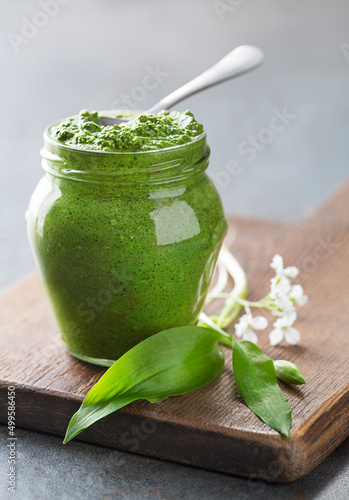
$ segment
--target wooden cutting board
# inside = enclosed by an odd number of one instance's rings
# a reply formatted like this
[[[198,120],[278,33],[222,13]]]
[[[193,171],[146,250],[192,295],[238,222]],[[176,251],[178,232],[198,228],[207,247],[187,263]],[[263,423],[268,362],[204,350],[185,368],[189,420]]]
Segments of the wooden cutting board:
[[[100,421],[80,435],[79,439],[142,454],[224,472],[272,481],[282,482],[295,480],[310,471],[329,455],[349,434],[348,375],[349,289],[349,183],[310,216],[294,223],[286,223],[230,218],[227,243],[248,274],[251,300],[259,298],[267,292],[272,274],[269,264],[275,252],[283,255],[286,265],[297,265],[301,270],[299,279],[310,299],[308,305],[301,309],[296,325],[303,335],[299,346],[269,346],[267,332],[260,332],[260,347],[273,359],[289,359],[298,365],[307,381],[305,386],[290,386],[280,383],[289,400],[293,416],[290,440],[285,439],[253,415],[241,399],[234,381],[229,357],[222,375],[208,386],[185,396],[171,398],[156,404],[138,401]],[[70,418],[78,408],[87,392],[103,373],[105,369],[80,362],[69,355],[61,341],[39,278],[35,275],[7,289],[0,296],[0,422],[7,423],[7,386],[16,386],[16,426],[63,435]],[[214,303],[208,313],[218,309]]]

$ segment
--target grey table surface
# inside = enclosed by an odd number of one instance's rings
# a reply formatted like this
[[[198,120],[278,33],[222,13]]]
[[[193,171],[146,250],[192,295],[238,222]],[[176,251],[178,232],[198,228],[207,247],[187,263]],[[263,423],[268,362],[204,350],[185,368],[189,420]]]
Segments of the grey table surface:
[[[260,46],[266,54],[266,61],[258,71],[195,96],[180,104],[177,109],[190,109],[205,126],[212,151],[209,172],[219,190],[226,211],[240,216],[287,220],[301,217],[348,178],[349,137],[349,32],[348,28],[349,4],[346,0],[284,0],[155,0],[127,2],[123,0],[32,0],[7,2],[0,0],[0,52],[3,72],[0,81],[1,108],[0,135],[0,288],[20,279],[35,268],[26,237],[24,215],[30,196],[42,173],[39,154],[43,129],[50,123],[83,109],[138,108],[146,109],[159,99],[198,74],[239,44],[249,43]],[[76,442],[63,447],[59,437],[18,429],[18,474],[15,494],[7,491],[6,476],[8,470],[5,428],[1,427],[0,466],[0,498],[32,499],[187,498],[345,499],[349,497],[348,440],[314,471],[292,484],[273,485],[202,470]],[[270,133],[271,120],[279,113],[287,116],[279,132]],[[157,72],[151,90],[144,87],[144,79]],[[232,163],[239,164],[234,175],[229,174]]]
[[[16,493],[7,492],[4,483],[7,472],[7,451],[5,445],[7,434],[7,427],[0,426],[1,439],[3,444],[0,449],[0,472],[1,476],[0,497],[7,500],[12,498],[45,500],[50,499],[74,500],[83,499],[93,500],[119,498],[127,499],[166,500],[184,499],[193,500],[229,499],[240,500],[250,499],[295,500],[317,499],[322,500],[346,500],[348,496],[348,488],[349,462],[344,460],[349,450],[349,439],[333,452],[331,456],[306,476],[292,483],[280,484],[242,478],[200,469],[75,441],[63,446],[61,437],[25,430],[17,430],[17,466]]]

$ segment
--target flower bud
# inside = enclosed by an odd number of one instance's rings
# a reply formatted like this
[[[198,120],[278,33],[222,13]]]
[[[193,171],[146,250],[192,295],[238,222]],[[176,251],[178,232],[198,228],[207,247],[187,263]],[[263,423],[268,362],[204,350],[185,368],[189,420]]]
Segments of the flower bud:
[[[305,384],[306,382],[298,368],[294,363],[284,360],[275,360],[274,363],[277,378],[281,380],[286,383],[298,385]]]

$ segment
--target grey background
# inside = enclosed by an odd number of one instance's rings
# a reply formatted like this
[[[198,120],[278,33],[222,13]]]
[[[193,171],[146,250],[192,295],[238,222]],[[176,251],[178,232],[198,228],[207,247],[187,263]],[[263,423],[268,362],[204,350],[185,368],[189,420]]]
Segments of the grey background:
[[[349,3],[345,0],[269,0],[221,0],[228,8],[219,15],[216,0],[98,0],[65,0],[65,6],[55,0],[56,10],[45,22],[39,0],[1,0],[0,5],[1,60],[0,181],[0,288],[32,271],[34,266],[26,238],[24,215],[31,194],[42,173],[39,154],[44,128],[50,123],[85,108],[98,110],[116,107],[124,94],[137,97],[134,108],[146,108],[214,63],[237,45],[249,43],[260,46],[266,54],[265,64],[257,71],[197,95],[178,105],[178,109],[191,109],[207,130],[212,152],[209,172],[216,180],[232,161],[238,161],[241,173],[230,177],[227,185],[218,184],[226,211],[239,215],[287,220],[301,216],[348,178],[349,134],[348,108],[349,52]],[[244,484],[242,498],[255,497],[246,480],[195,470],[76,443],[74,455],[62,449],[57,438],[23,431],[19,482],[20,498],[34,498],[36,489],[43,491],[50,486],[50,477],[55,476],[55,486],[45,498],[80,498],[78,491],[85,491],[83,485],[95,475],[99,486],[88,498],[109,498],[121,491],[121,476],[107,472],[116,469],[112,457],[124,456],[130,477],[124,498],[147,498],[160,482],[164,487],[158,498],[231,498],[239,484]],[[297,485],[310,498],[344,498],[348,471],[342,463],[347,450],[344,445],[324,465]],[[269,126],[275,109],[281,111],[285,109],[296,117],[250,161],[238,152],[239,145]],[[158,67],[167,75],[157,87],[145,93],[138,89],[149,69]],[[259,498],[296,498],[297,488],[295,484],[281,487],[269,486]],[[26,43],[20,43],[15,51],[13,40],[33,19],[43,24]],[[148,496],[139,489],[134,478],[139,476]],[[57,471],[64,471],[65,482],[57,478]],[[31,485],[25,497],[24,484]],[[81,457],[91,458],[81,465]],[[102,490],[106,474],[109,479]],[[5,487],[1,473],[1,488]],[[219,486],[225,483],[226,492]]]
[[[266,54],[265,64],[256,71],[195,96],[178,105],[179,109],[191,109],[207,130],[212,153],[209,171],[213,176],[233,160],[240,162],[241,173],[230,178],[228,186],[220,189],[226,211],[240,215],[284,219],[300,216],[330,192],[348,176],[349,136],[348,108],[349,48],[345,57],[340,44],[349,43],[348,17],[349,7],[347,0],[296,0],[290,1],[230,0],[234,7],[218,16],[216,0],[138,0],[126,1],[104,0],[64,0],[68,5],[58,5],[58,12],[25,43],[20,43],[15,53],[9,34],[20,35],[27,23],[23,18],[38,21],[38,14],[42,9],[37,0],[3,2],[0,3],[0,15],[2,76],[0,80],[1,102],[0,138],[1,144],[0,179],[0,234],[8,236],[0,238],[0,287],[20,278],[34,267],[25,235],[24,214],[31,194],[42,173],[39,154],[42,143],[42,132],[48,124],[83,109],[109,109],[124,94],[132,95],[136,86],[140,86],[149,66],[168,73],[161,83],[135,104],[137,108],[146,108],[214,63],[237,45],[248,43],[260,46]],[[238,153],[238,145],[269,125],[275,107],[281,112],[284,108],[296,117],[250,162]]]

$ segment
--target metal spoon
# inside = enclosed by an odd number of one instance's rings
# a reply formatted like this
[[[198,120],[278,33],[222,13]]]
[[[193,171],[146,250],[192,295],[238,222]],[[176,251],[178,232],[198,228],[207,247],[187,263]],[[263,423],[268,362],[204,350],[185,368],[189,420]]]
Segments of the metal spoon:
[[[146,113],[156,113],[164,109],[168,109],[188,97],[205,89],[227,80],[243,74],[256,68],[261,65],[264,59],[264,55],[260,48],[249,45],[243,45],[236,48],[210,68],[161,100],[149,109]],[[101,116],[99,120],[99,124],[106,125],[115,125],[136,117],[137,116],[131,116],[127,118]]]

